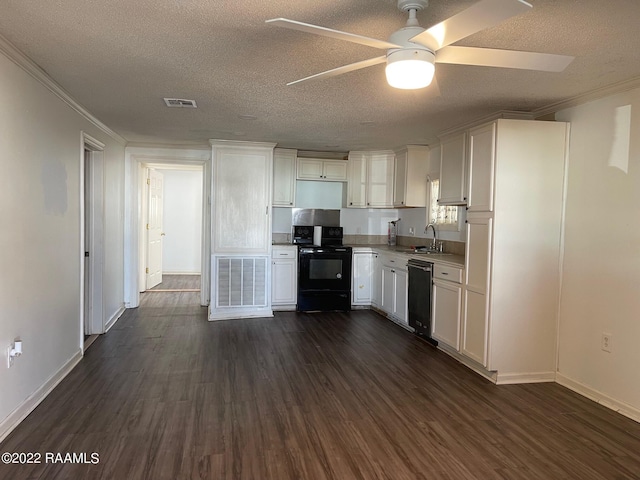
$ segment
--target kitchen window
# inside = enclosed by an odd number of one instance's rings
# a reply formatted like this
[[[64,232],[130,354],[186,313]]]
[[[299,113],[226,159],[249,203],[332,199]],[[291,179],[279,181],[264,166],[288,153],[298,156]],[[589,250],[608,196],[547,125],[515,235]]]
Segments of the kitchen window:
[[[458,206],[442,206],[438,204],[439,186],[439,178],[432,178],[429,182],[429,205],[427,209],[427,224],[433,224],[438,226],[439,230],[459,231],[458,214]]]

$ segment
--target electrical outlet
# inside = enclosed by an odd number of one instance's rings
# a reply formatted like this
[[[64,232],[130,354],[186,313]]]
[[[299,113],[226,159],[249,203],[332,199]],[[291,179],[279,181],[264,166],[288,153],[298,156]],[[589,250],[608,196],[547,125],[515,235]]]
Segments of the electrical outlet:
[[[601,348],[602,350],[610,353],[612,350],[612,334],[602,332],[602,336],[601,343]]]
[[[414,227],[409,227],[409,235],[411,236],[415,236],[415,231]]]

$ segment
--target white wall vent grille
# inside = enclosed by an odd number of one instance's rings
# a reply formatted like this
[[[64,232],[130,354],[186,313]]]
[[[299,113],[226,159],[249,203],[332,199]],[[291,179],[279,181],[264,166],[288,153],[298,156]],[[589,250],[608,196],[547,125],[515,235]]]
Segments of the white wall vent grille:
[[[164,98],[165,103],[167,107],[178,108],[197,108],[196,102],[193,100],[184,99],[170,98]]]
[[[245,307],[249,306],[262,307],[267,306],[267,294],[266,290],[267,280],[267,257],[257,258],[219,257],[217,263],[217,307]]]

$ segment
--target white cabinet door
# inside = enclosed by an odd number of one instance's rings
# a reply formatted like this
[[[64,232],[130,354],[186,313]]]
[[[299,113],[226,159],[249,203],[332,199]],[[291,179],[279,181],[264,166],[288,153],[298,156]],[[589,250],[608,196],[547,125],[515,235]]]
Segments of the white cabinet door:
[[[347,162],[340,160],[328,160],[305,158],[298,158],[297,165],[297,178],[303,180],[334,181],[347,181]]]
[[[467,204],[469,212],[486,211],[493,211],[493,199],[495,156],[496,122],[491,124],[471,130],[469,133],[468,178],[468,185]]]
[[[461,312],[462,286],[451,282],[433,279],[432,314],[432,336],[440,342],[444,343],[458,351],[459,349]]]
[[[295,305],[297,301],[297,284],[296,280],[297,272],[297,265],[296,260],[286,259],[272,259],[272,303],[274,306],[281,305]]]
[[[391,267],[384,265],[382,267],[382,283],[381,281],[382,293],[381,297],[382,301],[380,307],[386,314],[393,314],[394,310],[395,292],[394,284],[395,276]]]
[[[429,168],[429,147],[423,146],[409,145],[400,150],[396,151],[395,158],[393,201],[394,206],[399,207],[425,207],[427,204],[427,176]]]
[[[381,308],[382,304],[382,284],[383,280],[382,267],[379,256],[378,254],[374,253],[372,260],[372,296],[371,301],[372,305]]]
[[[334,161],[328,160],[323,161],[323,179],[329,181],[347,181],[347,162],[339,160]]]
[[[322,180],[324,175],[323,170],[323,160],[314,159],[298,158],[297,163],[297,178],[305,180]]]
[[[273,193],[272,206],[293,206],[295,198],[296,174],[296,163],[297,151],[292,149],[284,149],[276,148],[274,151],[273,176]]]
[[[493,221],[491,214],[469,214],[467,221],[466,254],[466,263],[464,279],[463,324],[461,352],[482,365],[487,366],[487,343],[489,326],[488,315],[489,282],[491,255],[492,225]]]
[[[394,178],[393,201],[393,205],[397,207],[404,207],[406,202],[407,185],[408,155],[408,151],[405,149],[396,153],[395,158]]]
[[[384,152],[372,152],[368,160],[367,171],[367,207],[375,208],[388,207],[393,207],[393,184],[394,162],[394,155],[392,152],[388,153]]]
[[[408,289],[407,272],[403,270],[396,270],[394,272],[394,305],[393,316],[403,324],[408,326],[407,303]]]
[[[447,138],[441,141],[440,189],[438,203],[442,205],[462,205],[466,203],[465,192],[465,165],[466,143],[466,131]]]
[[[273,148],[246,146],[242,145],[234,146],[226,143],[221,145],[213,144],[213,249],[213,253],[271,254],[271,227],[270,206],[272,195],[271,191],[273,171]]]
[[[353,276],[352,281],[352,305],[370,305],[372,301],[373,262],[373,253],[369,252],[354,252],[352,263]]]
[[[349,207],[366,207],[367,173],[367,158],[364,152],[352,152],[349,154],[348,167],[347,202]]]

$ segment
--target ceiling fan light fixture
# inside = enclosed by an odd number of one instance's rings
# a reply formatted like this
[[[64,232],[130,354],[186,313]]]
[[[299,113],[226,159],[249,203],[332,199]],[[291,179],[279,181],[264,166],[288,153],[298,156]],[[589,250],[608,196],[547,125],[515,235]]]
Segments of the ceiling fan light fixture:
[[[394,88],[403,89],[417,89],[424,88],[431,84],[435,71],[435,57],[433,53],[427,50],[421,49],[403,49],[394,51],[387,55],[387,65],[385,71],[388,84]]]

